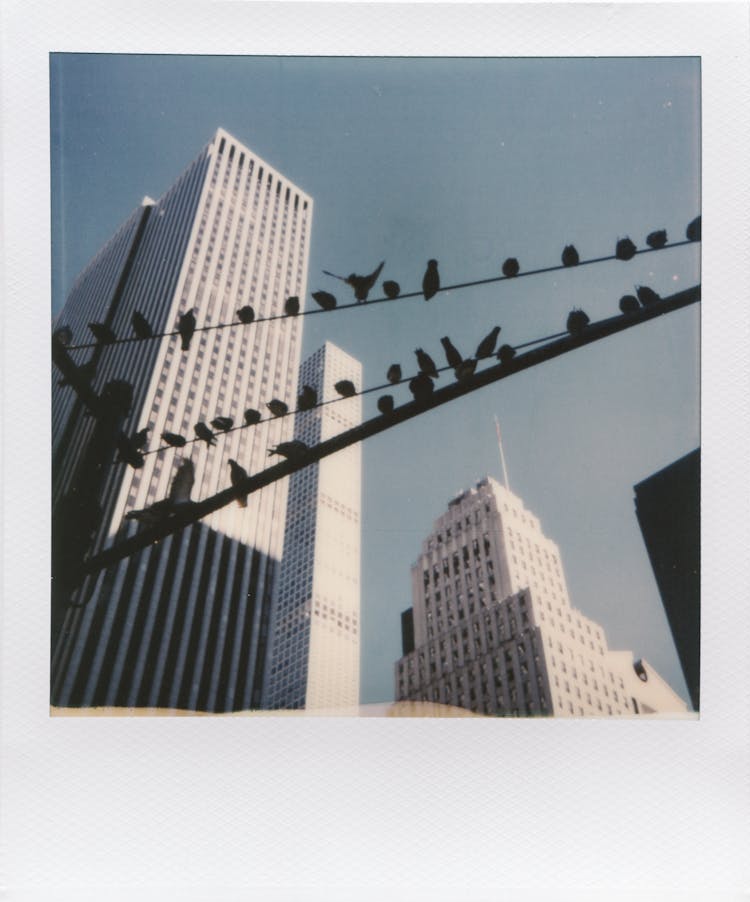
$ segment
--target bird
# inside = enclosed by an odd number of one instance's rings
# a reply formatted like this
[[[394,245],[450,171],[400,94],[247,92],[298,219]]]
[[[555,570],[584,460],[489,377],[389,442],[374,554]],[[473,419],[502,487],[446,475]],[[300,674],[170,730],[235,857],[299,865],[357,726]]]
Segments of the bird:
[[[214,434],[203,422],[199,422],[194,426],[194,430],[197,437],[205,442],[209,446],[216,445],[216,440]]]
[[[635,255],[637,251],[636,245],[627,237],[617,241],[615,252],[616,258],[625,261],[632,259]]]
[[[92,359],[75,368],[79,378],[89,382],[93,380],[96,374],[96,365]],[[71,384],[66,377],[58,381],[58,386],[66,386]]]
[[[317,291],[312,294],[313,298],[323,310],[329,311],[334,309],[338,303],[334,295],[324,291]]]
[[[254,425],[260,422],[262,418],[262,414],[257,410],[251,408],[244,411],[244,418],[245,424],[249,426]]]
[[[153,336],[153,330],[147,319],[138,311],[134,311],[132,315],[131,322],[133,330],[137,338],[142,339],[146,339]]]
[[[275,448],[269,449],[269,456],[276,454],[288,458],[298,456],[302,453],[307,450],[307,446],[302,440],[292,440],[279,443]]]
[[[463,382],[470,378],[475,372],[477,364],[477,360],[473,358],[467,358],[460,363],[454,370],[455,379],[459,382]]]
[[[431,378],[426,373],[422,372],[410,380],[409,385],[409,389],[417,402],[423,402],[430,399],[434,390],[434,384]]]
[[[230,467],[231,474],[230,478],[233,487],[236,487],[240,482],[248,477],[248,472],[233,459],[229,459],[228,463]],[[247,508],[247,495],[243,495],[237,498],[238,507]]]
[[[148,425],[135,433],[131,438],[132,445],[136,450],[140,450],[146,445],[149,429]]]
[[[491,356],[494,352],[497,338],[501,330],[501,326],[495,326],[480,343],[477,348],[475,355],[477,359],[482,359]]]
[[[439,378],[434,362],[430,356],[419,347],[415,352],[420,370],[424,374],[435,378]]]
[[[280,417],[285,415],[288,411],[288,405],[279,399],[273,399],[269,402],[267,402],[266,406],[274,416]]]
[[[354,288],[355,296],[358,302],[365,302],[371,290],[384,266],[385,261],[382,261],[370,275],[362,276],[353,273],[346,277],[340,276],[326,270],[322,270],[324,274],[331,276],[345,282]]]
[[[98,344],[113,344],[116,340],[116,336],[112,329],[104,324],[95,322],[87,324],[89,329],[97,340]]]
[[[505,277],[511,278],[517,276],[520,271],[520,264],[516,258],[507,258],[502,265],[502,272]]]
[[[427,264],[427,268],[423,277],[422,287],[424,299],[428,301],[439,291],[440,285],[440,279],[438,271],[438,261],[434,259],[430,259]]]
[[[133,439],[120,433],[116,442],[119,458],[119,460],[130,465],[135,469],[143,467],[145,461]]]
[[[640,308],[640,303],[635,295],[623,295],[619,302],[619,309],[624,314],[629,314],[637,312]]]
[[[516,353],[515,348],[508,344],[502,344],[496,356],[503,364],[508,363],[515,357]]]
[[[578,265],[579,261],[579,255],[576,249],[573,245],[567,245],[562,252],[561,261],[565,267],[572,267]]]
[[[389,368],[387,372],[386,376],[388,380],[391,384],[395,384],[399,383],[402,379],[402,371],[401,366],[397,363],[393,363]]]
[[[639,301],[644,307],[651,306],[658,303],[661,299],[660,295],[652,289],[647,286],[636,286],[636,293]]]
[[[686,229],[686,238],[690,241],[701,241],[701,216],[698,216],[689,223]]]
[[[659,249],[664,247],[667,242],[667,231],[662,229],[663,230],[653,231],[647,235],[646,242],[648,246],[654,249]]]
[[[144,509],[131,511],[126,514],[126,520],[136,520],[147,526],[155,525],[189,509],[193,503],[190,496],[194,483],[194,467],[189,458],[182,461],[173,477],[168,497]]]
[[[162,439],[169,445],[173,447],[184,447],[187,441],[183,436],[169,432],[163,432],[161,435]]]
[[[73,340],[73,334],[71,328],[66,325],[55,330],[52,337],[54,341],[60,345],[65,346],[70,345]]]
[[[189,350],[191,339],[196,327],[196,319],[193,310],[190,310],[180,316],[178,327],[178,331],[182,339],[182,351]]]
[[[297,315],[300,310],[300,302],[298,296],[291,296],[286,299],[284,307],[284,311],[286,315],[291,316]]]
[[[221,416],[219,416],[211,421],[211,425],[218,431],[226,432],[232,428],[234,422],[232,418]]]
[[[462,363],[463,358],[459,351],[455,347],[448,336],[444,336],[440,340],[443,346],[447,362],[450,367],[456,368]]]
[[[588,315],[581,309],[574,308],[569,314],[567,318],[566,327],[571,335],[578,335],[583,332],[590,321]]]
[[[317,393],[315,389],[308,385],[304,385],[298,397],[297,406],[299,411],[305,411],[314,407],[317,402]]]
[[[394,399],[392,395],[382,395],[377,402],[377,407],[381,414],[388,415],[392,413],[394,409]]]
[[[398,297],[400,293],[400,284],[392,280],[387,280],[382,283],[383,291],[388,299],[394,299]]]
[[[357,393],[355,385],[349,380],[344,379],[337,382],[334,386],[335,390],[344,398],[352,397]]]
[[[165,521],[174,513],[172,502],[167,498],[153,504],[146,508],[137,510],[129,511],[125,516],[125,520],[135,520],[141,523],[145,526],[153,526]]]
[[[245,305],[237,311],[237,316],[240,322],[244,324],[252,323],[255,317],[254,309],[250,305]]]
[[[180,505],[192,504],[190,497],[194,482],[194,466],[190,457],[182,460],[172,481],[168,498],[174,508]]]

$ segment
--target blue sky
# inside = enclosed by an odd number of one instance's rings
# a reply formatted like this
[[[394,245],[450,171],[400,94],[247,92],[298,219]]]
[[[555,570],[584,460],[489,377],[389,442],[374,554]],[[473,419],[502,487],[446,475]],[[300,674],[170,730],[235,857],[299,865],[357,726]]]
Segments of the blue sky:
[[[429,59],[55,55],[51,57],[53,312],[59,310],[76,274],[146,194],[158,197],[222,125],[314,197],[309,289],[324,288],[346,298],[346,288],[320,272],[367,272],[384,258],[383,278],[397,279],[405,291],[418,289],[427,258],[438,258],[443,284],[496,275],[504,258],[515,255],[526,269],[556,264],[564,244],[575,243],[583,259],[610,254],[618,237],[629,235],[640,247],[652,229],[665,228],[675,241],[699,210],[700,63],[695,59]],[[510,483],[560,547],[572,603],[605,626],[610,645],[646,657],[683,696],[684,685],[634,513],[632,485],[699,445],[699,308],[692,307],[496,384],[367,441],[364,446],[362,702],[391,699],[393,663],[400,654],[400,612],[410,604],[410,569],[423,539],[452,496],[486,474],[501,476],[493,417],[501,422]],[[665,295],[699,281],[699,245],[636,258],[438,295],[427,305],[421,299],[305,319],[304,355],[329,339],[363,361],[365,386],[381,382],[391,361],[413,370],[415,347],[422,346],[443,364],[439,338],[446,334],[468,355],[493,324],[502,326],[501,340],[514,344],[561,330],[573,305],[597,319],[617,313],[618,298],[643,282]]]

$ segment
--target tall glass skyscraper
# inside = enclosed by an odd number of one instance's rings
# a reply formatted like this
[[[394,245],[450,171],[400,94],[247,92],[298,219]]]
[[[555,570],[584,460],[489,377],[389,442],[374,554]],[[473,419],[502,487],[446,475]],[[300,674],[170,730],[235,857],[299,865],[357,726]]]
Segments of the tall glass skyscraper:
[[[360,657],[361,447],[358,443],[291,475],[283,559],[274,610],[272,654],[269,658],[264,704],[266,708],[347,709],[359,704]],[[362,364],[328,341],[325,345],[303,362],[300,372],[300,383],[313,389],[324,406],[296,414],[295,438],[312,446],[362,422],[362,404],[360,395],[341,400],[335,386],[346,379],[361,391]]]
[[[215,445],[201,441],[147,455],[140,470],[113,461],[102,482],[97,501],[101,513],[91,545],[92,554],[136,532],[138,525],[124,516],[166,497],[180,462],[191,459],[195,473],[192,501],[211,495],[230,485],[230,457],[252,474],[267,467],[269,448],[292,437],[292,417],[272,417],[265,404],[275,398],[295,407],[302,327],[295,316],[205,331],[201,327],[237,321],[237,309],[251,305],[256,319],[283,315],[287,297],[305,295],[313,199],[221,128],[198,157],[158,201],[146,199],[78,277],[56,325],[71,327],[76,345],[91,340],[86,324],[104,322],[119,337],[132,336],[132,313],[143,314],[156,334],[176,330],[181,315],[193,309],[198,328],[185,351],[177,335],[70,352],[77,365],[92,361],[96,371],[92,384],[97,392],[111,379],[124,379],[133,385],[133,403],[123,428],[128,435],[148,427],[147,450],[165,446],[160,435],[166,431],[194,439],[194,425],[224,416],[241,426],[247,408],[262,411],[261,423],[217,435]],[[246,508],[233,504],[85,581],[53,619],[52,703],[64,706],[158,706],[220,711],[260,707],[274,582],[282,552],[288,480],[280,480],[248,498]],[[80,464],[94,427],[71,387],[53,385],[53,507],[81,480]]]

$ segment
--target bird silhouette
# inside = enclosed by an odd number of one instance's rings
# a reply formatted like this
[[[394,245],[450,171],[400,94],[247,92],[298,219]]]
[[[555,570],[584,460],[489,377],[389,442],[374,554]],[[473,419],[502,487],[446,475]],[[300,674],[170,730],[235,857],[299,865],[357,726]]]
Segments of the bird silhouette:
[[[507,258],[502,265],[502,272],[505,277],[510,278],[517,276],[520,271],[520,264],[516,258]]]
[[[285,314],[290,316],[297,315],[300,310],[300,302],[298,296],[291,296],[286,299],[284,307]]]
[[[88,324],[89,329],[97,340],[98,344],[113,344],[116,340],[116,336],[112,329],[101,323],[93,322]]]
[[[561,261],[565,267],[572,267],[578,265],[579,261],[579,255],[576,249],[572,244],[565,246],[561,256]]]
[[[666,230],[660,230],[649,233],[646,239],[646,242],[648,246],[654,249],[659,249],[664,247],[667,242],[667,234]]]
[[[161,435],[162,439],[169,445],[173,447],[184,447],[187,441],[183,436],[169,432],[163,432]]]
[[[477,348],[475,355],[477,359],[481,359],[492,356],[495,350],[497,338],[501,330],[501,326],[495,326],[480,343]]]
[[[168,497],[144,509],[131,511],[126,514],[126,519],[140,521],[144,526],[154,525],[161,523],[172,517],[188,511],[193,503],[190,498],[194,482],[194,468],[191,459],[185,459],[180,464],[175,475],[172,480]]]
[[[502,344],[496,356],[502,363],[508,363],[516,356],[516,350],[510,344]]]
[[[587,314],[581,309],[574,308],[569,314],[567,318],[566,327],[571,335],[579,335],[584,331],[590,320]]]
[[[420,371],[428,376],[435,378],[439,377],[434,361],[429,355],[420,348],[417,348],[415,352]]]
[[[146,446],[148,435],[149,427],[147,426],[135,433],[131,438],[132,445],[136,450],[140,450]]]
[[[689,223],[686,229],[686,238],[690,241],[701,241],[701,216],[698,216]]]
[[[231,473],[230,475],[232,487],[236,487],[242,480],[247,479],[248,475],[247,471],[242,467],[233,459],[229,459],[228,462]],[[247,508],[247,495],[243,495],[237,498],[238,507]]]
[[[250,305],[245,305],[237,311],[237,315],[240,322],[244,324],[252,323],[255,317],[254,309]]]
[[[278,417],[283,416],[288,412],[288,405],[279,399],[273,399],[269,402],[267,402],[266,406],[274,416]]]
[[[440,340],[443,346],[447,362],[450,367],[456,368],[462,363],[463,358],[459,351],[455,347],[448,336],[444,336]]]
[[[211,421],[211,425],[218,431],[225,432],[231,429],[233,425],[233,419],[228,417],[220,416]]]
[[[627,261],[633,258],[637,251],[636,245],[627,237],[618,240],[616,244],[615,255],[617,259]]]
[[[336,307],[337,303],[335,296],[325,291],[317,291],[312,294],[313,298],[322,309],[328,311],[332,310]]]
[[[337,382],[334,386],[335,390],[344,398],[352,397],[357,394],[356,388],[352,381],[344,379]]]
[[[216,440],[214,434],[203,422],[199,422],[193,427],[197,438],[205,442],[209,446],[216,445]]]
[[[384,415],[388,415],[392,413],[394,409],[394,399],[392,395],[384,395],[379,397],[377,403],[377,407],[380,413]]]
[[[96,374],[96,365],[92,359],[75,368],[79,378],[89,382],[93,380]],[[58,381],[58,386],[66,386],[71,384],[67,378],[64,378]]]
[[[317,393],[315,389],[308,385],[304,385],[302,390],[299,395],[297,404],[298,410],[305,411],[313,408],[317,403]]]
[[[170,486],[169,499],[172,503],[173,507],[192,503],[190,497],[194,483],[195,478],[194,471],[194,466],[191,459],[187,458],[181,462]]]
[[[382,286],[384,293],[388,299],[394,299],[398,297],[400,293],[400,285],[395,281],[391,280],[387,280],[382,283]]]
[[[323,273],[343,281],[348,284],[354,289],[355,297],[358,302],[365,302],[371,290],[384,266],[385,261],[382,261],[371,274],[364,276],[353,273],[346,277],[340,276],[323,269]]]
[[[425,372],[421,372],[409,381],[409,388],[414,398],[418,402],[424,402],[430,399],[434,390],[434,384],[431,378]]]
[[[440,285],[440,279],[438,269],[438,261],[434,259],[430,259],[427,264],[427,268],[423,277],[422,287],[424,299],[428,301],[439,291]]]
[[[180,316],[178,327],[178,331],[182,339],[182,351],[189,350],[191,339],[196,327],[196,319],[193,310],[190,310]]]
[[[269,449],[268,456],[276,454],[287,458],[291,458],[299,455],[307,450],[307,446],[302,440],[292,440],[279,443],[275,448]]]
[[[135,469],[141,468],[144,464],[144,459],[135,443],[134,438],[127,437],[123,434],[119,434],[116,444],[120,461],[127,463]]]
[[[636,286],[636,292],[639,302],[645,307],[652,306],[658,303],[661,299],[660,295],[652,289],[647,286]]]
[[[71,328],[67,325],[54,330],[52,338],[58,344],[64,346],[70,345],[73,340],[73,334]]]
[[[397,363],[393,363],[389,368],[387,372],[386,376],[388,380],[391,384],[395,384],[400,382],[402,378],[402,371],[401,366]]]
[[[132,315],[131,322],[134,333],[140,339],[146,339],[153,336],[153,330],[147,319],[138,311],[134,311]]]
[[[245,424],[249,426],[254,425],[260,422],[262,418],[262,414],[257,410],[251,408],[244,411],[244,418]]]
[[[464,382],[473,376],[477,365],[477,360],[473,358],[467,358],[460,363],[454,370],[454,374],[457,381]]]
[[[619,309],[624,314],[631,314],[640,310],[640,303],[635,295],[623,295],[619,302]]]

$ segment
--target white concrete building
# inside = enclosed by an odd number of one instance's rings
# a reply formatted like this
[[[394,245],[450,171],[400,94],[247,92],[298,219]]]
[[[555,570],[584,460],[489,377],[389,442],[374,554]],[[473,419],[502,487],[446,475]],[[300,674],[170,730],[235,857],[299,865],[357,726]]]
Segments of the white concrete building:
[[[411,699],[449,704],[488,714],[574,716],[599,716],[686,712],[687,706],[645,662],[633,662],[631,653],[610,651],[602,628],[571,605],[557,545],[543,534],[538,518],[526,509],[518,497],[489,476],[451,501],[446,513],[437,520],[412,571],[413,608],[403,617],[404,656],[396,665],[396,701]]]
[[[124,516],[166,497],[179,462],[189,456],[195,471],[192,501],[209,496],[230,485],[229,457],[252,473],[268,466],[268,448],[292,436],[292,417],[272,417],[265,404],[276,397],[294,409],[301,344],[301,319],[293,316],[241,325],[236,310],[250,304],[257,320],[283,314],[286,297],[305,295],[313,203],[309,196],[221,128],[199,156],[157,202],[147,198],[79,276],[55,325],[73,329],[74,345],[91,341],[87,322],[107,323],[119,338],[132,336],[131,316],[136,310],[145,316],[156,334],[176,330],[180,315],[194,309],[198,327],[186,351],[177,335],[71,352],[76,363],[96,362],[95,390],[111,379],[125,379],[133,384],[133,408],[124,428],[129,435],[148,426],[147,451],[163,446],[163,431],[194,439],[194,425],[222,416],[242,426],[244,411],[251,407],[263,413],[263,423],[221,434],[212,446],[200,441],[146,455],[142,469],[113,464],[98,499],[102,517],[90,551],[94,553],[139,529]],[[223,711],[259,706],[274,575],[281,557],[288,481],[280,480],[250,497],[245,509],[234,504],[85,582],[65,611],[59,635],[53,635],[52,702],[59,705],[142,705]],[[92,426],[71,388],[59,387],[53,374],[53,505],[74,486]],[[201,327],[233,322],[232,327],[201,331]]]
[[[266,680],[264,708],[346,709],[359,704],[360,656],[361,447],[358,443],[291,475],[283,559],[274,608],[273,636]],[[314,389],[323,406],[296,415],[295,438],[312,446],[362,422],[362,401],[359,395],[342,400],[334,387],[339,380],[350,380],[358,391],[362,389],[362,368],[359,362],[329,341],[301,365],[299,382]]]

